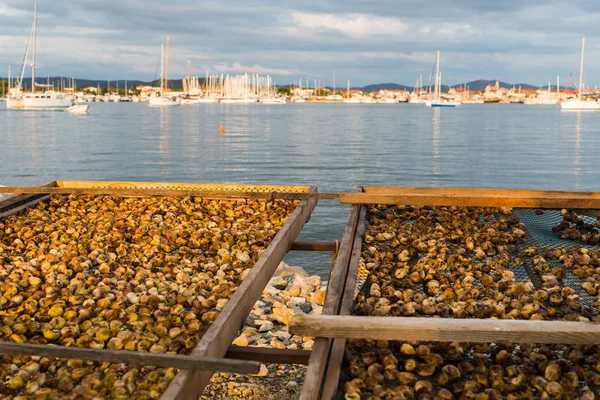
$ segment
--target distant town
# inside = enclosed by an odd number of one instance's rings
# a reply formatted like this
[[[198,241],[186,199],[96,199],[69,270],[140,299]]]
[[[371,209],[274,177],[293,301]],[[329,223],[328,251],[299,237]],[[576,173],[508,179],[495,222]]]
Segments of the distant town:
[[[369,85],[361,88],[350,87],[349,82],[346,88],[319,87],[319,81],[300,80],[292,84],[283,86],[275,84],[271,77],[261,77],[252,75],[224,76],[220,75],[203,78],[185,78],[178,80],[169,80],[163,89],[164,93],[174,97],[202,97],[217,100],[224,99],[280,98],[288,102],[326,102],[381,103],[422,102],[433,92],[431,86],[405,86],[392,83],[386,84]],[[573,88],[560,87],[555,84],[537,88],[526,84],[512,85],[497,81],[479,80],[451,87],[441,86],[442,96],[464,103],[491,103],[558,104],[562,100],[571,98],[577,95],[577,91]],[[94,81],[82,79],[48,78],[36,80],[36,88],[39,82],[43,82],[47,88],[61,92],[81,102],[143,102],[160,94],[161,88],[159,82],[122,81]],[[17,83],[7,78],[0,78],[0,96],[5,97]],[[586,88],[586,95],[593,97],[600,95],[598,88]],[[27,90],[28,81],[24,78],[22,90]]]

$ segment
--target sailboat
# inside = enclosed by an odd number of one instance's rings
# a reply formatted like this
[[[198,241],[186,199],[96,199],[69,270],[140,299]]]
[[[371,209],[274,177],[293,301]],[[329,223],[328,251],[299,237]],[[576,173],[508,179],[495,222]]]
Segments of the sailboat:
[[[597,100],[593,101],[589,101],[583,100],[582,96],[583,84],[582,82],[583,78],[584,58],[585,42],[585,36],[582,39],[582,47],[580,67],[579,85],[578,89],[579,89],[578,97],[561,103],[561,110],[573,110],[575,111],[580,110],[587,111],[600,110],[600,104]]]
[[[72,102],[59,93],[49,90],[42,92],[36,92],[36,87],[51,88],[51,85],[40,85],[35,82],[35,71],[37,28],[38,0],[36,0],[34,8],[34,17],[27,45],[23,64],[22,65],[20,77],[16,87],[11,89],[7,101],[7,109],[30,110],[65,110],[72,106]],[[31,69],[31,83],[32,87],[30,93],[25,93],[22,91],[25,68],[29,55],[30,48],[32,50]]]
[[[167,38],[167,45],[166,58],[164,52],[164,47],[161,43],[161,63],[160,86],[160,97],[153,97],[149,99],[149,107],[179,106],[180,102],[176,99],[165,96],[165,90],[168,85],[168,74],[165,78],[165,59],[166,61],[166,69],[168,72],[168,60],[169,42],[169,38]]]
[[[442,81],[441,77],[442,77],[440,69],[440,53],[441,52],[437,51],[436,64],[435,86],[434,93],[434,98],[426,101],[425,104],[429,107],[446,107],[451,108],[456,107],[461,105],[461,102],[450,101],[446,99],[442,99],[441,94]]]
[[[408,102],[412,104],[421,104],[425,103],[425,100],[421,98],[422,86],[422,74],[417,80],[412,94],[411,94],[409,99]]]
[[[347,88],[347,98],[343,100],[343,104],[344,103],[356,104],[361,103],[360,98],[351,96],[350,85],[350,81],[348,81]]]

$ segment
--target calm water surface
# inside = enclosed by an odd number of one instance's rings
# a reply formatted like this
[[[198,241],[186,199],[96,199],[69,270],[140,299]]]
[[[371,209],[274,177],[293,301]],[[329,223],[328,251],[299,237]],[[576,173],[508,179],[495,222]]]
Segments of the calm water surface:
[[[239,104],[209,104],[152,110],[145,104],[90,104],[90,115],[78,116],[54,112],[37,113],[9,111],[0,102],[0,183],[7,185],[37,185],[56,179],[253,183],[315,185],[322,191],[352,190],[357,185],[380,185],[454,187],[482,187],[600,191],[600,113],[566,113],[553,106],[497,105],[466,105],[456,109],[432,109],[421,105],[399,104],[289,104],[285,105]],[[348,208],[331,202],[321,202],[301,236],[302,240],[340,240]],[[329,255],[309,253],[294,253],[285,261],[303,266],[311,272],[327,276]],[[226,135],[218,135],[219,125],[225,126]]]

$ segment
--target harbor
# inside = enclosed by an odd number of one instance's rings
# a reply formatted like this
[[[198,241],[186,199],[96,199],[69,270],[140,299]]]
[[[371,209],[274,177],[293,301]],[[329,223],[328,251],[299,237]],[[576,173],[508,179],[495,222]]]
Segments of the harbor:
[[[379,90],[364,90],[352,89],[348,79],[346,91],[336,89],[336,75],[334,69],[332,83],[328,88],[321,79],[313,79],[312,88],[309,78],[295,80],[287,85],[278,85],[273,76],[247,73],[237,75],[206,73],[206,77],[200,78],[191,74],[191,61],[187,60],[187,73],[184,78],[169,80],[169,62],[170,38],[160,45],[159,74],[150,84],[129,86],[126,80],[120,91],[118,78],[113,89],[109,79],[105,83],[96,82],[96,86],[80,87],[76,78],[47,78],[44,84],[36,76],[36,60],[38,20],[38,1],[34,2],[33,19],[23,61],[18,75],[13,82],[10,65],[7,79],[0,79],[2,96],[8,110],[61,110],[76,114],[87,114],[89,107],[88,103],[109,102],[145,102],[152,107],[187,106],[205,103],[250,103],[279,104],[312,102],[316,103],[383,104],[414,103],[434,107],[454,108],[463,104],[482,104],[489,103],[543,105],[560,105],[562,109],[570,111],[600,111],[599,90],[585,85],[583,80],[584,72],[585,37],[582,38],[579,80],[576,91],[570,84],[572,70],[565,86],[561,88],[559,75],[553,88],[550,82],[547,89],[517,86],[510,88],[496,80],[495,84],[473,90],[467,83],[443,87],[440,65],[441,52],[437,50],[433,71],[425,86],[421,74],[414,87],[392,84],[374,85],[381,86]],[[28,92],[25,77],[26,67],[30,67],[30,86]],[[179,90],[169,86],[177,85]]]
[[[203,103],[237,103],[241,104],[254,103],[273,104],[296,103],[400,104],[408,103],[417,104],[425,104],[428,100],[436,97],[434,86],[430,89],[411,88],[407,89],[382,89],[371,92],[353,88],[342,91],[327,87],[277,86],[272,77],[245,74],[233,76],[217,75],[201,78],[196,77],[174,80],[170,83],[183,87],[179,90],[161,89],[181,105],[191,105]],[[470,90],[466,84],[451,88],[445,88],[446,92],[438,91],[443,98],[462,104],[514,104],[537,105],[559,105],[565,101],[578,98],[578,90],[562,87],[552,84],[536,89],[501,85],[499,81],[488,83],[482,90]],[[57,90],[65,98],[77,104],[94,103],[129,103],[148,102],[153,98],[160,97],[161,90],[160,86],[138,85],[129,88],[126,80],[113,80],[111,86],[111,81],[99,82],[96,87],[92,86],[81,88],[75,85],[66,91]],[[587,88],[583,97],[592,100],[600,96],[600,92],[595,88]],[[51,78],[65,83],[65,78]],[[118,89],[119,81],[123,88]],[[7,78],[6,87],[10,86]]]

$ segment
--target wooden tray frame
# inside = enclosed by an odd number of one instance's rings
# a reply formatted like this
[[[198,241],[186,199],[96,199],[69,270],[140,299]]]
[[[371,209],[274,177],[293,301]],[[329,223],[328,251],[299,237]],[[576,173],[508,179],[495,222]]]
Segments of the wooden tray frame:
[[[472,206],[485,207],[595,209],[600,207],[600,193],[566,192],[519,190],[450,188],[414,188],[367,186],[359,187],[356,192],[340,192],[340,202],[351,206],[337,262],[332,273],[342,284],[335,285],[335,290],[328,289],[326,301],[331,307],[323,309],[323,316],[295,317],[290,327],[291,332],[304,324],[311,324],[311,333],[322,332],[324,337],[315,339],[315,345],[309,361],[307,374],[300,396],[300,400],[331,400],[337,396],[345,346],[349,336],[367,339],[383,337],[383,320],[376,332],[364,329],[371,325],[367,319],[380,317],[349,317],[354,301],[354,295],[365,227],[365,219],[368,204],[430,206]],[[422,340],[465,341],[489,341],[490,337],[503,337],[532,342],[539,341],[540,331],[555,329],[558,333],[548,336],[545,340],[555,343],[566,340],[578,343],[599,343],[600,339],[598,324],[539,321],[499,321],[500,329],[488,320],[469,319],[460,321],[460,328],[442,319],[430,319],[428,327],[410,323],[406,317],[403,322],[389,327],[386,334],[396,337],[408,337],[412,340]],[[411,318],[418,321],[423,318]]]
[[[273,351],[252,349],[230,348],[231,343],[285,255],[294,246],[294,241],[310,218],[317,204],[317,199],[307,199],[300,202],[286,222],[257,261],[248,276],[244,279],[217,318],[205,333],[190,355],[196,357],[223,358],[228,354],[247,360],[282,361],[301,362],[307,358],[307,351]],[[161,399],[198,399],[213,374],[214,371],[180,370],[161,397]],[[269,186],[198,184],[195,188],[232,191],[271,190],[284,192],[317,193],[316,187],[300,186]],[[0,202],[0,207],[11,207],[8,211],[0,214],[1,218],[19,213],[49,198],[49,195],[19,195]],[[83,194],[86,188],[113,187],[139,189],[134,182],[54,181],[43,187],[64,187],[81,188]],[[146,182],[139,185],[143,188],[172,188],[180,185],[187,188],[194,187],[194,184],[179,184]],[[304,244],[297,246],[302,249],[323,247],[330,248],[330,244]],[[73,358],[71,354],[64,358]]]

